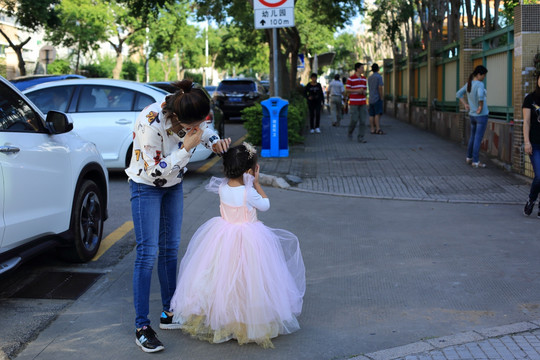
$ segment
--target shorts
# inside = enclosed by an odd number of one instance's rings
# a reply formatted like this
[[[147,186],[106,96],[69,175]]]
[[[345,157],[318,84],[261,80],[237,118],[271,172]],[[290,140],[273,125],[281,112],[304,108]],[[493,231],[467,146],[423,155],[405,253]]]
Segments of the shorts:
[[[383,102],[380,98],[378,101],[372,104],[370,102],[368,109],[369,116],[373,117],[374,116],[383,114]]]

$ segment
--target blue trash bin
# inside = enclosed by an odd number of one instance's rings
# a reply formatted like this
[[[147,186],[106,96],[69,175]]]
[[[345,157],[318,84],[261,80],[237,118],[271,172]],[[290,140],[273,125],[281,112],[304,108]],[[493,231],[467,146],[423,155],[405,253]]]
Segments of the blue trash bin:
[[[261,102],[263,111],[262,124],[262,142],[261,157],[288,157],[289,153],[288,144],[288,127],[287,123],[288,109],[288,101],[278,97],[274,97]]]

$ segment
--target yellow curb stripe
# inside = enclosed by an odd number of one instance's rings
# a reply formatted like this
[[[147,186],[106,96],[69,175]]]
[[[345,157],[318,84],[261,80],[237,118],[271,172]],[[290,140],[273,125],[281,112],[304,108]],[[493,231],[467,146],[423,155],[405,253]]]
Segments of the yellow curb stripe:
[[[96,261],[112,246],[118,241],[125,236],[128,232],[132,230],[134,226],[133,221],[128,221],[115,230],[104,239],[102,241],[99,249],[92,261]]]
[[[219,161],[222,159],[218,156],[214,156],[214,157],[202,166],[195,171],[197,173],[204,173]],[[245,139],[247,135],[245,135],[232,144],[232,146],[236,146],[242,143]]]

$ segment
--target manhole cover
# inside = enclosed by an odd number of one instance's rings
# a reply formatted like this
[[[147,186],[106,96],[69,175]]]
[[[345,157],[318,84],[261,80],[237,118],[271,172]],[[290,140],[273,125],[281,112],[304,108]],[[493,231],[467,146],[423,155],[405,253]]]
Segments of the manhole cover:
[[[73,300],[77,299],[96,282],[102,273],[59,272],[58,272],[43,272],[11,296],[13,298],[48,299]]]

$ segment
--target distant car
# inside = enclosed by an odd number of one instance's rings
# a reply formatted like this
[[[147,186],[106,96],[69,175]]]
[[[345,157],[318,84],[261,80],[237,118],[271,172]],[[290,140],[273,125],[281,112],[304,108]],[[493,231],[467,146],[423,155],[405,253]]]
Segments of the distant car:
[[[217,86],[212,85],[208,85],[204,87],[207,91],[211,97],[213,97],[216,90],[217,90]]]
[[[73,124],[68,115],[60,112],[50,111],[45,120],[42,113],[8,81],[0,76],[0,186],[1,190],[0,203],[0,274],[8,272],[33,256],[52,247],[57,247],[60,254],[69,261],[84,262],[92,259],[97,252],[101,242],[104,222],[107,218],[108,188],[108,172],[96,147],[73,132]]]
[[[257,102],[263,100],[268,97],[265,90],[258,80],[246,78],[242,78],[238,79],[227,79],[221,81],[214,95],[214,98],[218,107],[223,111],[225,120],[234,117],[241,117],[241,111],[247,107],[253,106]]]
[[[158,101],[163,101],[168,92],[150,85],[131,81],[107,79],[74,79],[76,80],[50,82],[37,85],[23,91],[44,113],[50,110],[58,110],[67,112],[73,119],[75,131],[82,137],[95,143],[105,162],[108,169],[113,170],[125,169],[131,161],[134,123],[140,112],[148,105]],[[190,161],[199,161],[208,158],[212,153],[202,145],[199,145]]]
[[[16,78],[10,81],[21,91],[29,87],[42,83],[52,81],[71,79],[87,78],[84,76],[73,74],[68,74],[66,75],[33,75],[21,77]]]
[[[265,88],[266,92],[269,92],[270,88],[270,81],[268,80],[261,80],[260,82],[263,87]]]
[[[213,100],[212,95],[208,89],[213,87],[210,86],[203,87],[208,93],[211,100],[211,112],[207,118],[207,121],[213,121],[213,125],[216,130],[221,138],[225,137],[224,136],[224,128],[223,113],[221,109],[215,105],[215,101]],[[165,81],[161,81],[159,82],[149,82],[148,84],[162,89],[170,93],[173,93],[178,90],[178,89],[171,84],[171,82]]]

